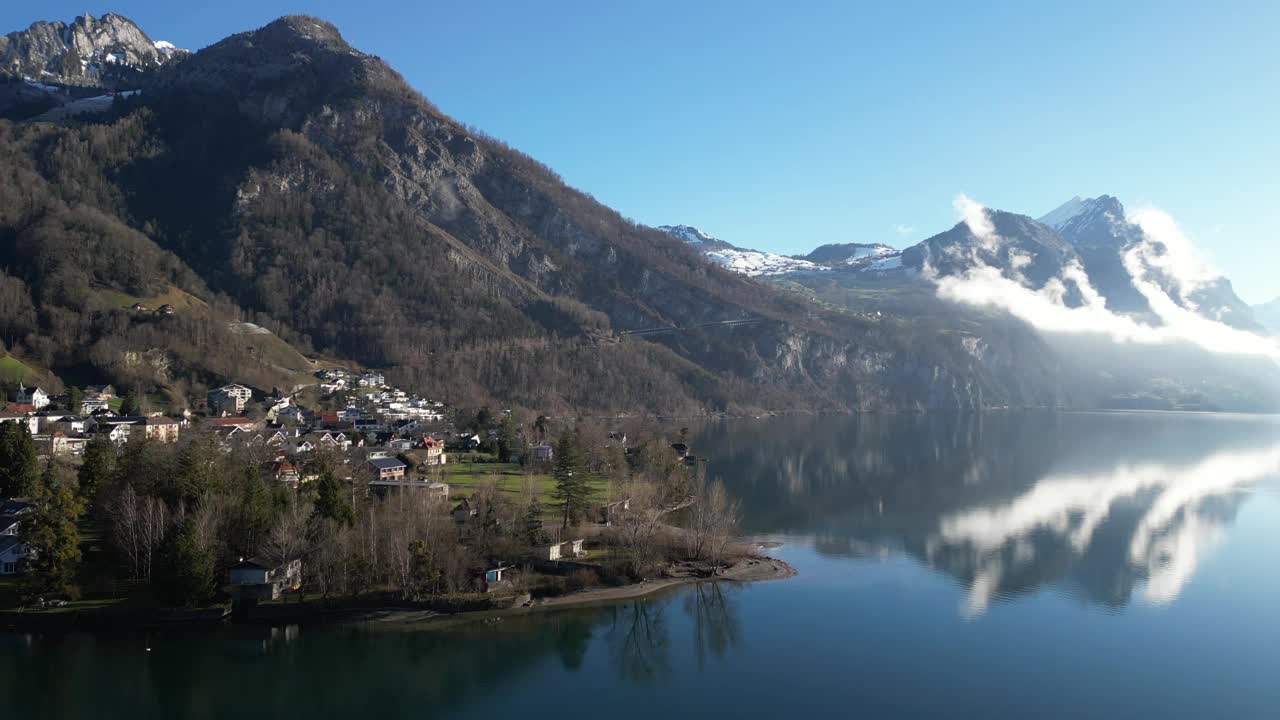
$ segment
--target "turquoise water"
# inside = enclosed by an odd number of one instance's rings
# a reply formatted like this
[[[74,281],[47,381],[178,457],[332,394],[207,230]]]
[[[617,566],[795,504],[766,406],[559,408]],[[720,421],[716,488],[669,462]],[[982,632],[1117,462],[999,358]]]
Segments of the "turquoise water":
[[[531,716],[682,717],[704,712],[740,717],[770,717],[827,712],[868,717],[1073,718],[1079,717],[1280,718],[1280,483],[1280,423],[1271,418],[1164,414],[1073,414],[913,418],[786,418],[718,423],[695,431],[694,448],[743,501],[745,530],[782,545],[772,552],[800,570],[794,579],[749,585],[702,585],[636,601],[432,631],[313,627],[64,637],[0,636],[0,694],[18,717],[228,717],[234,713],[281,717],[474,717]]]

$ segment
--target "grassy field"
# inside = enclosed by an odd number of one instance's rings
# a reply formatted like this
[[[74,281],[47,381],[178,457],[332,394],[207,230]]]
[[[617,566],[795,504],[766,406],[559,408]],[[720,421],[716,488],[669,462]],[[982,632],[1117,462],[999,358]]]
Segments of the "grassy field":
[[[25,382],[27,378],[35,375],[35,371],[20,360],[8,355],[0,357],[0,381],[11,382]]]
[[[94,288],[91,296],[93,300],[100,308],[128,308],[137,303],[141,303],[154,310],[162,305],[167,304],[173,305],[176,310],[197,307],[205,307],[206,303],[198,298],[172,286],[165,291],[152,297],[143,297],[133,296],[120,291],[104,288]]]
[[[53,375],[48,371],[39,367],[23,361],[18,358],[8,354],[0,354],[0,381],[11,383],[22,382],[29,387],[42,386],[47,390],[51,390]]]
[[[520,500],[530,490],[538,494],[546,512],[554,515],[554,502],[552,495],[555,488],[555,480],[551,475],[543,473],[527,473],[518,464],[489,462],[457,462],[446,464],[443,469],[443,481],[450,485],[450,498],[454,500],[468,497],[484,484],[493,483],[502,492]],[[604,502],[607,498],[607,481],[594,479],[590,484],[593,495],[593,502]]]

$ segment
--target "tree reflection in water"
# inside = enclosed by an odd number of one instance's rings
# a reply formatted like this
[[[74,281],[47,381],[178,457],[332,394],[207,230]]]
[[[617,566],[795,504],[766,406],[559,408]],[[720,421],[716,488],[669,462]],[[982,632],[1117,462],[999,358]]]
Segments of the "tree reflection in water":
[[[721,582],[697,583],[686,595],[684,605],[693,622],[694,642],[699,668],[704,667],[707,656],[722,657],[738,644],[740,628],[735,606],[728,593],[739,590],[739,586]]]
[[[670,671],[669,642],[664,614],[666,601],[641,599],[613,606],[610,610],[611,625],[606,637],[609,645],[611,659],[626,679],[638,683],[652,683],[667,675]]]

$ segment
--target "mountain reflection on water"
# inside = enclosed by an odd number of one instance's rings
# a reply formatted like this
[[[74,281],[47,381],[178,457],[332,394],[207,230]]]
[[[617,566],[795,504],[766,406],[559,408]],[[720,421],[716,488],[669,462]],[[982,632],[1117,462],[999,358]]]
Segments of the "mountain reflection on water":
[[[1126,605],[1135,593],[1156,604],[1174,600],[1221,536],[1253,484],[1280,473],[1280,426],[1272,417],[1149,413],[1012,414],[782,418],[709,424],[697,440],[697,450],[711,456],[709,475],[721,477],[744,502],[745,525],[751,532],[811,539],[816,550],[829,556],[872,557],[901,551],[958,580],[966,589],[965,614],[981,614],[989,605],[1049,586],[1115,609]]]
[[[1280,422],[1276,418],[1169,414],[1010,414],[975,416],[816,417],[721,422],[696,428],[691,444],[742,501],[745,531],[783,541],[776,553],[801,571],[795,579],[755,584],[705,583],[617,603],[424,628],[387,624],[290,628],[245,627],[74,635],[0,635],[0,696],[8,701],[6,718],[224,718],[246,713],[268,717],[476,717],[604,715],[619,718],[836,716],[1006,718],[1149,717],[1156,718],[1275,717],[1280,695],[1274,669],[1280,665],[1280,585],[1272,552],[1280,539],[1280,496],[1273,491],[1280,468]]]

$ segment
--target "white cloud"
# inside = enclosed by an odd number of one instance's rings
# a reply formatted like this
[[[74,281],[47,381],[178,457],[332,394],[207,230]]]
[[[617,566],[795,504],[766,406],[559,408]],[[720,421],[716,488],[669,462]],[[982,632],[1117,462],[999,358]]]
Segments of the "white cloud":
[[[1151,270],[1159,271],[1170,280],[1184,300],[1192,293],[1209,285],[1221,276],[1202,259],[1192,243],[1183,233],[1173,218],[1164,211],[1148,206],[1129,211],[1128,218],[1142,229],[1145,240],[1133,249],[1138,252],[1143,265]]]
[[[904,224],[900,224],[895,227],[895,232],[900,235],[908,235],[914,232],[914,227],[910,225]]]
[[[1039,329],[1052,332],[1107,335],[1116,342],[1153,345],[1175,343],[1189,343],[1214,353],[1265,357],[1280,363],[1280,343],[1196,314],[1187,296],[1218,277],[1198,256],[1193,247],[1166,213],[1149,208],[1137,212],[1144,239],[1131,247],[1123,256],[1124,265],[1139,292],[1146,298],[1160,324],[1149,324],[1107,309],[1106,299],[1093,287],[1083,267],[1072,261],[1057,278],[1052,278],[1039,289],[1028,286],[1015,266],[1012,279],[971,252],[972,266],[958,274],[939,276],[927,265],[923,274],[935,282],[939,298],[977,306],[1001,308]],[[986,251],[991,251],[1002,242],[983,207],[961,193],[952,204]],[[1180,298],[1172,298],[1156,281],[1156,276],[1167,278]],[[1081,306],[1069,307],[1064,301],[1073,286],[1082,300]]]
[[[1280,471],[1280,444],[1244,450],[1222,451],[1186,464],[1147,463],[1118,465],[1109,471],[1085,474],[1050,474],[1004,505],[969,509],[943,517],[935,534],[926,543],[931,557],[945,547],[965,546],[973,555],[976,572],[968,591],[963,612],[967,616],[982,614],[999,591],[1003,577],[1034,559],[1020,550],[1038,534],[1047,533],[1064,539],[1078,557],[1090,550],[1096,531],[1117,507],[1140,498],[1153,497],[1130,536],[1125,560],[1148,573],[1143,595],[1153,603],[1167,603],[1176,598],[1208,552],[1222,536],[1221,528],[1201,510],[1206,500],[1229,495]],[[1002,553],[1007,546],[1015,549],[1013,568]]]

